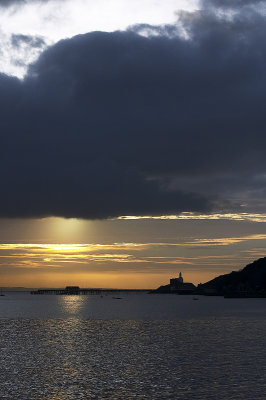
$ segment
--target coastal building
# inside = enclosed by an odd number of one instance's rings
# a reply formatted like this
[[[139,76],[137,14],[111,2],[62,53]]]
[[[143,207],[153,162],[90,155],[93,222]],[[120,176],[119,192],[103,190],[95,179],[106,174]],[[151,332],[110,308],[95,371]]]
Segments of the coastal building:
[[[171,278],[170,281],[170,286],[176,288],[182,285],[183,283],[183,279],[182,274],[180,271],[179,276],[178,278]]]
[[[172,292],[182,294],[192,294],[195,290],[196,288],[194,284],[189,282],[184,282],[181,271],[178,278],[171,278],[170,281],[170,292]]]
[[[167,293],[188,294],[192,294],[195,292],[196,288],[194,284],[189,282],[184,282],[181,271],[178,277],[176,278],[172,278],[170,279],[170,283],[167,285],[161,286],[157,289],[152,292],[154,293]]]

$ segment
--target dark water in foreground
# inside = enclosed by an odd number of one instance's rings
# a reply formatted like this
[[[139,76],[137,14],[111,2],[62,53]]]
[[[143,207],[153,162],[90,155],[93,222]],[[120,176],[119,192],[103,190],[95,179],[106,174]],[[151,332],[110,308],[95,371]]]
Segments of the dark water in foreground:
[[[0,299],[0,400],[33,400],[128,399],[238,400],[261,400],[266,398],[266,299],[230,299],[201,297],[197,302],[190,296],[130,294],[121,294],[121,301],[108,296],[34,296],[21,293],[10,293]]]

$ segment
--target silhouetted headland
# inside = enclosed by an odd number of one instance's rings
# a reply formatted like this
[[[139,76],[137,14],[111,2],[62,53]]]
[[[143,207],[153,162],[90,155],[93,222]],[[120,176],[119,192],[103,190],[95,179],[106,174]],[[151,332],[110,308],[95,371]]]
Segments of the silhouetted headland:
[[[167,285],[161,286],[157,289],[152,291],[151,293],[159,293],[192,294],[211,296],[223,296],[227,298],[266,298],[266,257],[257,260],[238,271],[233,271],[230,273],[219,276],[203,284],[199,284],[197,287],[190,283],[183,282],[182,274],[180,273],[178,278],[174,278],[170,279],[170,283]]]
[[[223,296],[229,298],[260,298],[258,297],[266,298],[266,257],[257,260],[238,271],[232,271],[231,273],[219,276],[203,284],[198,285],[197,290],[197,294]]]

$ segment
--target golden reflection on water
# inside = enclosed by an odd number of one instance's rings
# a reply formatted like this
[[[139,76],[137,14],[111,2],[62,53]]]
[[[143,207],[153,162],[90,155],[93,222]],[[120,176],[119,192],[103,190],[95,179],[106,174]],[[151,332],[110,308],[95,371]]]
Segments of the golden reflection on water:
[[[63,296],[64,295],[60,296],[61,304],[63,311],[72,316],[77,316],[80,314],[84,307],[86,299],[86,296],[78,295],[71,295]]]
[[[59,396],[54,396],[49,398],[48,400],[63,400],[68,398],[64,395],[63,396],[61,395]]]
[[[60,300],[63,307],[71,313],[70,318],[59,319],[41,320],[36,323],[32,321],[33,328],[35,328],[33,335],[33,342],[41,343],[41,347],[37,347],[41,353],[41,361],[38,366],[39,370],[45,376],[41,379],[42,384],[35,399],[46,400],[66,400],[71,398],[76,399],[87,398],[83,396],[83,379],[79,380],[80,374],[84,368],[82,354],[85,351],[80,351],[80,337],[83,337],[82,326],[82,320],[78,318],[78,312],[82,303],[84,303],[84,297],[80,296],[61,296]],[[49,397],[45,396],[48,387],[49,389]],[[58,360],[55,366],[53,360]],[[81,388],[77,387],[80,383]]]

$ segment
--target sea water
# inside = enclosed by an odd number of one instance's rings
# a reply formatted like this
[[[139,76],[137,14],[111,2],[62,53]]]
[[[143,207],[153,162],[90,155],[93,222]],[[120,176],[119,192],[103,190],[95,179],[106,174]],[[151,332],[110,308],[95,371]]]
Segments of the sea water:
[[[93,399],[123,400],[127,399],[242,400],[261,400],[266,398],[266,299],[224,299],[220,297],[199,297],[196,301],[190,296],[120,293],[118,299],[111,295],[61,296],[6,292],[6,297],[0,297],[0,400],[70,400]]]

